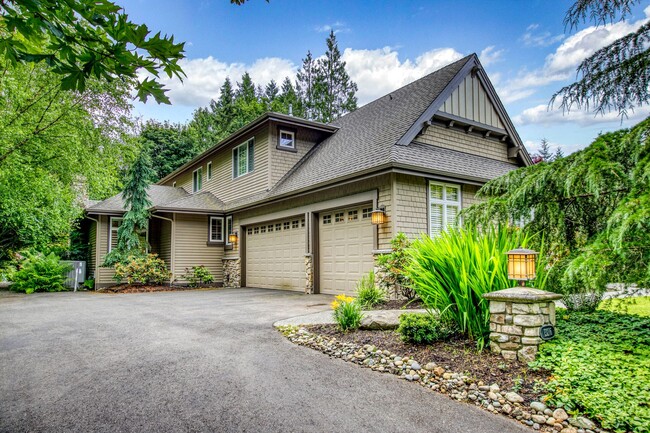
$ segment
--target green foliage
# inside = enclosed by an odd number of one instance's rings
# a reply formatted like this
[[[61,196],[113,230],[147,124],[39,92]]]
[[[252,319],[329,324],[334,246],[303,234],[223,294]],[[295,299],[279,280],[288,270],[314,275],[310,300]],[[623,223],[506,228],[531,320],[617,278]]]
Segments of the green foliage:
[[[343,331],[354,330],[358,329],[363,318],[362,307],[354,298],[343,295],[337,295],[331,305],[333,310],[333,316],[340,329]]]
[[[631,315],[624,315],[606,311],[599,311],[590,313],[576,312],[565,314],[559,310],[557,317],[557,337],[541,346],[537,359],[532,365],[550,370],[552,375],[547,387],[550,401],[571,411],[577,410],[600,422],[603,428],[614,431],[640,433],[650,431],[650,363],[650,318]]]
[[[562,109],[578,108],[592,109],[597,113],[603,114],[611,110],[616,110],[623,116],[627,116],[627,111],[648,103],[650,99],[648,84],[650,77],[650,44],[650,23],[646,22],[633,32],[627,34],[596,51],[581,62],[577,69],[577,81],[561,89],[552,96],[551,104],[560,96]],[[641,3],[641,0],[576,0],[567,13],[564,22],[566,26],[575,29],[583,22],[591,21],[598,26],[622,20],[632,13],[631,6]]]
[[[170,78],[174,76],[182,79],[184,74],[178,63],[184,56],[184,43],[174,43],[174,37],[161,36],[160,32],[151,36],[147,25],[130,22],[123,9],[110,1],[76,0],[64,1],[43,0],[39,1],[8,1],[0,3],[0,53],[10,64],[27,63],[44,63],[61,78],[57,84],[63,90],[85,91],[91,78],[107,81],[129,78],[135,81],[135,89],[139,99],[145,103],[150,95],[159,103],[170,103],[162,84],[158,80],[161,73]],[[147,77],[136,81],[140,72],[147,72],[153,78]]]
[[[43,64],[11,66],[0,57],[0,66],[4,72],[0,77],[0,138],[0,243],[0,261],[7,260],[11,252],[32,248],[40,250],[53,245],[67,246],[68,235],[77,225],[82,212],[84,196],[104,198],[115,193],[121,185],[121,167],[131,162],[135,148],[132,136],[132,123],[130,119],[131,99],[129,83],[119,80],[109,83],[89,80],[84,94],[61,90],[57,87],[56,78]]]
[[[188,161],[198,153],[196,141],[188,129],[188,128],[180,124],[161,123],[151,120],[145,124],[140,133],[140,136],[150,156],[152,163],[152,167],[156,174],[155,179],[151,180],[158,180],[163,178]]]
[[[115,274],[114,279],[119,282],[125,280],[129,284],[161,284],[171,278],[171,273],[162,259],[158,258],[157,254],[149,254],[145,256],[130,256],[123,262],[119,262],[115,264]]]
[[[95,279],[93,278],[88,278],[90,279],[86,279],[83,283],[83,286],[85,290],[93,290],[95,286]]]
[[[11,276],[14,283],[10,287],[11,291],[23,292],[29,294],[38,291],[56,292],[67,290],[63,285],[65,279],[65,275],[71,268],[69,265],[60,263],[60,258],[53,253],[48,254],[23,252],[25,258],[19,262],[19,269]]]
[[[140,235],[148,230],[149,210],[151,206],[147,191],[150,180],[155,176],[147,153],[142,151],[128,172],[126,185],[122,193],[125,208],[127,209],[117,233],[117,245],[106,255],[103,266],[112,266],[119,262],[130,261],[132,256],[139,257],[146,255],[146,240]]]
[[[410,242],[405,234],[400,232],[391,241],[391,253],[380,255],[377,261],[379,272],[382,277],[379,286],[388,292],[403,297],[410,300],[415,298],[416,292],[412,289],[411,283],[405,270],[410,260],[407,250],[410,246]]]
[[[399,326],[397,330],[403,340],[407,342],[418,344],[431,344],[438,341],[446,340],[453,336],[456,332],[454,325],[447,321],[443,321],[438,317],[432,314],[412,313],[404,313],[399,318]]]
[[[371,270],[367,275],[363,276],[357,284],[356,290],[357,294],[357,302],[364,308],[371,308],[385,301],[387,296],[385,290],[379,287],[375,283],[375,276],[374,271]]]
[[[407,252],[411,260],[405,270],[405,275],[412,281],[412,286],[429,310],[439,313],[441,319],[455,324],[460,332],[477,342],[478,349],[482,349],[489,331],[489,315],[488,302],[482,297],[486,293],[511,287],[516,283],[508,280],[506,251],[529,244],[529,238],[523,232],[490,225],[480,230],[472,226],[461,228],[452,228],[433,238],[425,236],[415,241]],[[537,281],[537,287],[543,289],[543,279]]]
[[[504,222],[529,218],[526,228],[531,232],[543,233],[548,250],[548,286],[565,295],[565,303],[572,308],[596,309],[607,283],[621,283],[627,286],[635,284],[642,288],[650,285],[650,134],[650,120],[646,119],[631,129],[626,129],[601,135],[587,148],[550,163],[541,163],[511,172],[484,185],[478,194],[488,200],[471,207],[463,213],[465,221],[475,224],[484,224],[495,220]]]
[[[190,287],[198,287],[204,284],[210,284],[214,282],[214,278],[210,271],[203,265],[198,266],[194,266],[190,269],[191,268],[185,268],[185,273],[183,277],[187,280]]]

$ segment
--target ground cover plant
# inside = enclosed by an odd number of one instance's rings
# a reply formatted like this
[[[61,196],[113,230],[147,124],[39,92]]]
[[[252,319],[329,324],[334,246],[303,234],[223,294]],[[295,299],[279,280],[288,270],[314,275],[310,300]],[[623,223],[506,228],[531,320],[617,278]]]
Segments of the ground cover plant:
[[[604,428],[618,432],[628,431],[638,433],[650,431],[650,318],[599,310],[591,313],[557,311],[557,338],[540,346],[540,354],[532,367],[547,369],[552,372],[551,379],[546,387],[550,401],[566,408],[568,412],[578,411],[599,422]]]
[[[425,236],[415,241],[407,251],[411,262],[405,267],[405,275],[411,282],[414,289],[428,309],[437,312],[442,319],[450,321],[455,324],[459,331],[475,341],[479,349],[484,347],[489,330],[489,315],[488,302],[482,297],[485,293],[512,287],[517,284],[507,278],[507,251],[529,243],[529,237],[521,230],[489,225],[480,230],[472,226],[450,229],[433,238]],[[536,282],[538,288],[543,288],[544,276],[540,275]]]
[[[454,325],[448,321],[444,321],[432,314],[412,313],[404,313],[399,318],[399,326],[397,331],[401,336],[404,341],[419,344],[431,344],[438,341],[442,341],[450,339],[456,332]]]
[[[622,312],[628,314],[632,314],[641,316],[650,317],[650,296],[640,296],[642,297],[617,298],[609,299],[601,302],[599,309],[617,312]]]

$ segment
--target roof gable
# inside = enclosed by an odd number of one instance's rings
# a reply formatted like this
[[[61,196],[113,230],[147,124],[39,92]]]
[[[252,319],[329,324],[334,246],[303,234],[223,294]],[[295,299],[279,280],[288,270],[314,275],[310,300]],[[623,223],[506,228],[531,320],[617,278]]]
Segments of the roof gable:
[[[505,126],[498,111],[493,104],[489,95],[482,82],[476,74],[468,74],[442,105],[439,109],[439,113],[444,113],[498,129],[505,130]]]

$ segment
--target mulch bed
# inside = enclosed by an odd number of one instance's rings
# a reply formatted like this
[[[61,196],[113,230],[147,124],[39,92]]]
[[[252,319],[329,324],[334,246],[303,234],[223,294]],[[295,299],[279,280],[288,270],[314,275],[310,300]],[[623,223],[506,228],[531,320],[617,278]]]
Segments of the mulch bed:
[[[200,287],[177,286],[147,285],[134,285],[122,284],[97,290],[98,293],[108,293],[115,294],[136,293],[163,292],[195,290],[201,290],[215,288],[210,286]]]
[[[542,387],[539,382],[544,382],[550,373],[543,371],[533,371],[524,364],[519,362],[507,362],[501,357],[486,350],[477,353],[475,343],[463,338],[457,338],[444,342],[438,342],[431,345],[416,345],[403,342],[396,331],[368,331],[358,330],[353,332],[343,333],[334,325],[314,325],[306,327],[308,331],[325,336],[334,337],[339,341],[354,343],[362,346],[369,344],[383,350],[388,350],[393,353],[414,358],[422,365],[433,361],[447,370],[460,373],[464,373],[487,384],[497,383],[504,390],[513,390],[518,393],[528,402],[538,400],[544,392],[536,390]]]
[[[421,309],[426,308],[420,299],[416,299],[411,301],[405,300],[389,300],[375,306],[370,309],[375,310],[383,310],[414,309]]]

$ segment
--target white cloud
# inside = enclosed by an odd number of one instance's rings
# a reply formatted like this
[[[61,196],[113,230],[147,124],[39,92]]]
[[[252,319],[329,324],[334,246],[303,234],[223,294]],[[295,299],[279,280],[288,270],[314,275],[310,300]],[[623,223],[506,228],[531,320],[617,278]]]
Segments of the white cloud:
[[[347,63],[346,67],[351,79],[357,83],[359,89],[357,95],[360,104],[364,104],[382,96],[448,64],[461,58],[462,54],[451,48],[443,48],[431,50],[419,56],[414,60],[407,59],[400,61],[398,52],[388,47],[372,50],[358,50],[345,48],[342,58]]]
[[[409,59],[399,60],[399,52],[389,46],[380,49],[370,50],[358,50],[347,48],[343,51],[342,58],[347,64],[347,70],[352,80],[357,83],[359,89],[357,95],[360,105],[367,103],[411,82],[452,62],[461,58],[462,54],[451,48],[435,49],[424,53],[413,60]],[[226,63],[211,57],[181,61],[181,66],[187,75],[183,82],[175,78],[171,79],[164,78],[160,79],[170,91],[168,94],[173,104],[192,107],[206,106],[212,99],[218,98],[220,88],[226,78],[230,78],[234,86],[244,72],[248,71],[254,83],[264,86],[273,79],[279,84],[287,77],[294,81],[298,66],[290,60],[274,57],[257,59],[253,64],[237,63]]]
[[[315,31],[321,33],[328,33],[333,30],[335,34],[342,33],[346,33],[350,31],[349,27],[345,23],[341,21],[337,21],[331,24],[326,24],[315,27]]]
[[[161,80],[169,90],[168,94],[173,104],[196,107],[207,105],[211,99],[218,98],[220,87],[228,76],[234,84],[240,79],[244,72],[248,71],[254,83],[264,86],[273,79],[280,84],[286,76],[294,78],[297,68],[291,61],[275,57],[261,58],[251,64],[237,63],[225,63],[211,57],[180,61],[180,65],[187,75],[181,83],[177,78],[169,79],[165,78]]]
[[[589,126],[601,124],[613,124],[614,126],[621,124],[621,118],[617,112],[610,112],[602,115],[583,110],[578,110],[564,111],[558,107],[551,109],[546,104],[542,104],[524,110],[523,112],[513,118],[514,123],[519,126],[534,124],[539,124],[547,126],[561,124],[576,124],[582,126]],[[628,118],[622,119],[626,123],[633,123],[642,120],[650,115],[650,107],[641,107],[632,112],[628,112]]]
[[[526,46],[530,46],[545,47],[552,45],[564,39],[564,35],[560,34],[553,36],[548,31],[537,33],[533,32],[539,28],[539,24],[532,24],[527,27],[526,32],[522,35],[521,40]]]
[[[505,103],[512,102],[528,97],[536,92],[537,88],[553,83],[567,80],[575,76],[576,67],[586,58],[599,49],[610,44],[627,34],[636,30],[650,18],[650,7],[645,10],[646,18],[633,22],[622,21],[598,27],[592,26],[580,31],[568,38],[552,53],[547,56],[543,67],[534,71],[522,70],[516,78],[510,80],[499,89],[500,96]]]
[[[498,62],[502,60],[502,56],[505,50],[496,50],[494,46],[489,46],[482,50],[479,56],[482,65],[485,67]]]

